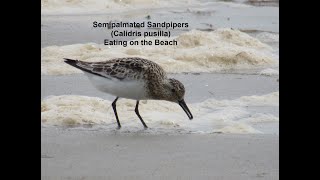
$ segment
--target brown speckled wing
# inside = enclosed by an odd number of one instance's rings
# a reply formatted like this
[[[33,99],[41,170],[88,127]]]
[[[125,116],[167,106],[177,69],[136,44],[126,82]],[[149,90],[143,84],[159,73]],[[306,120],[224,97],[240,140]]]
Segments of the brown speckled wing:
[[[108,78],[115,78],[121,80],[131,80],[133,79],[138,80],[142,78],[148,74],[147,72],[154,71],[161,74],[164,78],[165,74],[165,73],[162,68],[153,62],[145,59],[139,58],[116,58],[118,59],[113,59],[108,61],[102,62],[88,62],[78,61],[76,65],[81,69],[87,72]]]

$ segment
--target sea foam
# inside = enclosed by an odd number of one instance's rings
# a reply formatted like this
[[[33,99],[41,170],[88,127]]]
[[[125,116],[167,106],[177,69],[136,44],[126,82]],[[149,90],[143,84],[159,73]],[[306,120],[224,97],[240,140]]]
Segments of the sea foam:
[[[210,99],[197,103],[187,103],[191,112],[193,113],[194,118],[191,122],[178,104],[165,101],[145,100],[140,102],[139,110],[141,115],[148,126],[155,131],[164,129],[168,132],[177,132],[179,131],[197,133],[264,133],[252,127],[258,123],[278,123],[279,118],[273,114],[248,111],[248,107],[271,107],[278,108],[279,104],[279,92],[272,93],[260,96],[245,96],[232,100],[222,100]],[[63,95],[61,96],[50,96],[42,100],[41,105],[41,122],[45,125],[52,125],[72,127],[76,126],[89,125],[103,126],[108,130],[114,130],[116,127],[116,122],[113,110],[111,106],[112,101],[104,100],[100,98],[74,95]],[[140,121],[134,112],[135,106],[135,100],[121,99],[117,103],[117,109],[121,124],[125,130],[138,130],[143,127]]]
[[[76,59],[89,62],[100,61],[105,61],[109,59],[123,57],[139,57],[149,59],[157,63],[170,73],[195,72],[215,72],[227,70],[252,69],[278,65],[278,57],[272,53],[272,47],[267,45],[245,33],[234,29],[227,28],[223,28],[210,32],[206,32],[195,30],[183,33],[176,37],[166,38],[144,38],[153,42],[155,39],[166,40],[178,40],[178,46],[170,46],[142,45],[122,47],[123,46],[109,46],[93,43],[65,45],[66,46],[49,46],[41,49],[41,73],[47,75],[57,75],[81,73],[81,71],[64,63],[62,58],[67,58]],[[136,40],[140,42],[141,38]]]

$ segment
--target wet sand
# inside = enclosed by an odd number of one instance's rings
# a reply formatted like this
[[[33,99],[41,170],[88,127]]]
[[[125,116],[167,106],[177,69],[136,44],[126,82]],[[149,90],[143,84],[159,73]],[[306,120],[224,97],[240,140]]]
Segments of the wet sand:
[[[249,180],[272,180],[279,179],[279,164],[278,160],[279,156],[279,141],[278,136],[270,135],[234,135],[218,134],[198,135],[194,134],[186,135],[147,135],[138,133],[125,135],[116,133],[112,135],[103,131],[78,130],[53,128],[42,128],[41,137],[41,161],[42,165],[41,169],[42,179],[157,179],[194,179]]]

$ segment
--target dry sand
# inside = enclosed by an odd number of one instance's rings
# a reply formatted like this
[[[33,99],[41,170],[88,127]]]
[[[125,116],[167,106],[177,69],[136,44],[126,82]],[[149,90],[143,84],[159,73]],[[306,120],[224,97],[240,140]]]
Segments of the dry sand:
[[[184,135],[149,135],[137,133],[119,134],[115,131],[115,135],[102,131],[79,130],[54,128],[42,128],[41,137],[41,158],[42,168],[41,166],[42,179],[157,179],[190,179],[241,180],[268,180],[279,179],[279,140],[278,136],[270,135],[234,135],[218,134],[198,135],[194,134]]]

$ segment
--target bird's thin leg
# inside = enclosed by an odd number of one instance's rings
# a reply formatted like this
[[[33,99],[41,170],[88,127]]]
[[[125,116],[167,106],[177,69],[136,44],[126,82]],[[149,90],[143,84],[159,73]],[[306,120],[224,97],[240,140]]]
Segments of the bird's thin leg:
[[[135,112],[141,121],[145,129],[147,129],[148,128],[144,121],[143,120],[139,113],[138,107],[139,103],[139,99],[136,104],[135,111]]]
[[[119,97],[118,97],[113,101],[112,106],[114,111],[114,115],[115,114],[118,126],[118,129],[122,128],[121,127],[119,119],[117,113],[116,107],[116,103]]]

